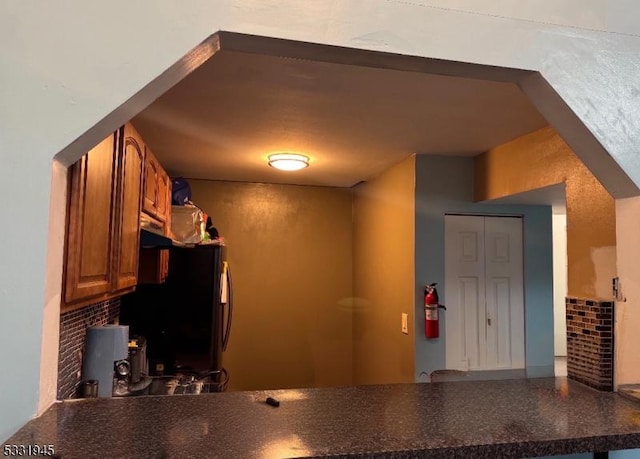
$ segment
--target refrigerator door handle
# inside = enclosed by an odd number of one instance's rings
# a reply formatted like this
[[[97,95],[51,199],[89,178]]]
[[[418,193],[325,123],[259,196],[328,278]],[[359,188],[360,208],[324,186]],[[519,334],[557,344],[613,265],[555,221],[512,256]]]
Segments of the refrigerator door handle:
[[[226,279],[228,300],[226,304],[228,308],[227,313],[227,319],[223,336],[222,351],[224,352],[227,348],[230,332],[232,319],[233,307],[233,294],[231,273],[228,264],[226,266]]]

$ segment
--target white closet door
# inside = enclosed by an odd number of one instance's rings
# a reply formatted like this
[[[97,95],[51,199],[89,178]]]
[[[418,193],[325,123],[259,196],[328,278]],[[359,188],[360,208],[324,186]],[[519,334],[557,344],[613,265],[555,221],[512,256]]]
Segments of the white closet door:
[[[482,344],[485,340],[484,331],[481,331],[485,313],[484,248],[484,221],[483,217],[455,216],[446,215],[445,220],[445,294],[447,310],[441,314],[446,316],[446,343],[447,369],[477,369],[482,365],[483,353]]]
[[[447,215],[445,219],[445,295],[447,307],[446,316],[446,356],[447,368],[465,370],[483,370],[524,368],[524,311],[523,286],[522,219],[513,217],[494,217]]]
[[[483,369],[513,369],[525,367],[524,348],[524,309],[523,286],[522,218],[492,217],[484,217],[485,225],[485,274],[486,296],[486,348]]]

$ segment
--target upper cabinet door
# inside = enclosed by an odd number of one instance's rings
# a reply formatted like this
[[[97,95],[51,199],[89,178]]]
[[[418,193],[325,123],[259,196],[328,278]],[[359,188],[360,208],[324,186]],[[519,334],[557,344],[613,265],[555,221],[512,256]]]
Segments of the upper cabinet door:
[[[158,173],[159,165],[150,149],[145,146],[145,176],[144,191],[143,210],[147,213],[153,216],[157,215],[158,197]]]
[[[67,259],[65,274],[65,289],[64,300],[68,303],[84,298],[108,293],[113,285],[112,263],[114,251],[112,234],[115,230],[114,200],[116,196],[117,168],[116,159],[117,133],[105,139],[71,167],[69,172],[70,192],[67,239],[66,243]]]
[[[118,157],[119,172],[118,176],[119,188],[118,199],[116,208],[120,213],[118,233],[118,250],[116,280],[115,290],[136,286],[137,281],[139,254],[139,225],[143,182],[144,160],[144,146],[141,138],[131,125],[127,124],[124,128],[123,146]]]
[[[143,211],[161,222],[166,222],[169,216],[170,210],[170,191],[171,185],[169,177],[149,148],[145,145],[145,177]]]
[[[170,194],[171,184],[170,179],[167,173],[160,166],[158,173],[158,185],[157,217],[163,221],[167,221],[170,211]]]

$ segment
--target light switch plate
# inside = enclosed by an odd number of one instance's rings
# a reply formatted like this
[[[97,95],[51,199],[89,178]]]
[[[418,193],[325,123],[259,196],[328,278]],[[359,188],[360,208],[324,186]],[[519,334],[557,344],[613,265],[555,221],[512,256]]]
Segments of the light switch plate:
[[[408,334],[408,314],[406,313],[402,313],[401,316],[401,329],[402,333],[407,334]]]

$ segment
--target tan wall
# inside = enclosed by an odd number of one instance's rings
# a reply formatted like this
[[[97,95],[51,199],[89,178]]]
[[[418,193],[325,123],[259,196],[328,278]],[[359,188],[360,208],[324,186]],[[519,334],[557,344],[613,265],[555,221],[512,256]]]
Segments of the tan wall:
[[[550,126],[495,148],[475,158],[474,199],[480,201],[498,198],[564,182],[566,187],[567,222],[568,296],[600,299],[611,298],[611,280],[616,274],[616,248],[615,201],[566,144]]]
[[[343,306],[352,293],[352,190],[320,187],[190,180],[194,201],[213,218],[214,225],[228,241],[228,256],[233,275],[235,303],[230,341],[223,362],[230,372],[230,390],[240,390],[347,385],[352,383],[352,329],[351,310]]]
[[[411,157],[383,173],[382,175],[355,188],[354,203],[354,270],[353,339],[354,383],[359,384],[414,382],[414,279],[415,257],[414,253],[415,213],[415,157]],[[409,335],[401,333],[401,312],[409,313]]]
[[[640,380],[640,332],[640,307],[640,283],[638,279],[638,260],[640,260],[640,224],[638,220],[640,213],[640,197],[629,198],[616,200],[617,231],[618,251],[617,249],[618,274],[620,278],[620,291],[615,306],[615,327],[614,331],[615,343],[614,347],[615,357],[614,365],[615,373],[614,386],[628,384],[637,384]]]

